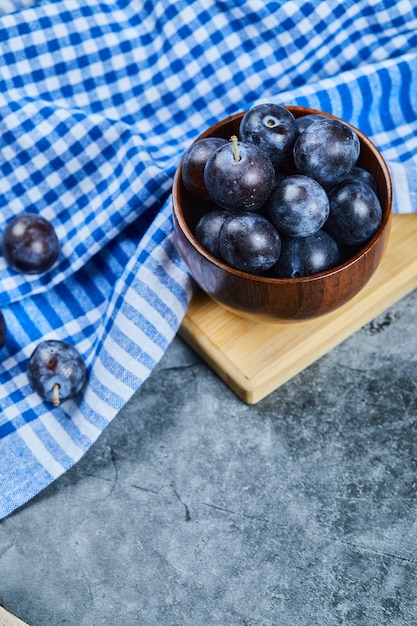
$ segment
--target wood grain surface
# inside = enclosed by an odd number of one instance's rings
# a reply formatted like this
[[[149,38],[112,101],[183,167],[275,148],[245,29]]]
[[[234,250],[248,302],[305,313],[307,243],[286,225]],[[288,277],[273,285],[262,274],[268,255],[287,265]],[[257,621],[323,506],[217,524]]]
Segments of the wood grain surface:
[[[367,285],[352,300],[335,311],[313,320],[285,324],[274,324],[258,323],[236,316],[216,303],[198,288],[178,333],[245,403],[251,404],[256,403],[301,371],[417,287],[417,215],[407,215],[394,215],[386,252],[378,269]]]
[[[10,613],[3,608],[5,607],[0,606],[0,626],[29,626],[28,624]]]

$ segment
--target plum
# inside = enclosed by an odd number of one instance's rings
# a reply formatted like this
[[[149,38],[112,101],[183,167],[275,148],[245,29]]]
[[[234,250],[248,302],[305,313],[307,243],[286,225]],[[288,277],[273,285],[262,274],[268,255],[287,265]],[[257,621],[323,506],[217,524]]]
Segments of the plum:
[[[51,268],[59,257],[60,251],[60,245],[54,229],[50,222],[38,214],[23,213],[13,218],[7,223],[2,236],[2,249],[5,260],[12,268],[21,273],[33,274],[42,273]]]
[[[341,261],[341,256],[338,244],[328,233],[321,229],[305,237],[281,237],[282,244],[280,257],[274,267],[274,273],[280,278],[292,278],[308,276],[327,270],[338,265]]]
[[[284,106],[272,103],[265,103],[254,106],[245,113],[240,123],[239,130],[239,136],[242,141],[252,143],[264,151],[270,158],[275,167],[282,166],[286,167],[292,160],[292,153],[294,144],[298,134],[298,127],[294,115],[287,109]]]
[[[281,249],[281,239],[278,232],[268,219],[254,212],[247,212],[230,216],[225,221],[220,231],[220,252],[224,261],[234,268],[253,274],[259,274],[271,268],[278,260]]]
[[[86,383],[87,373],[86,365],[78,351],[72,345],[60,340],[43,340],[37,346],[30,356],[27,373],[29,381],[33,389],[45,400],[57,406],[64,400],[80,393]]]
[[[345,123],[339,120],[331,118],[327,118],[315,122],[306,128],[298,137],[294,145],[294,162],[298,173],[314,178],[326,189],[344,180],[356,163],[360,152],[360,143],[359,138],[355,131]]]
[[[301,175],[284,177],[277,185],[272,193],[267,206],[268,215],[272,222],[280,233],[289,236],[307,236],[323,227],[329,213],[329,200],[326,192],[317,181],[309,177]]]
[[[234,134],[227,144],[218,148],[208,159],[204,169],[204,179],[207,190],[212,200],[222,208],[242,212],[259,210],[266,202],[275,184],[275,171],[272,163],[268,156],[253,144],[240,142]]]
[[[208,195],[204,180],[204,167],[210,155],[220,146],[228,143],[228,139],[217,137],[207,137],[196,141],[187,149],[183,156],[182,163],[182,178],[184,186],[193,196],[205,199]]]
[[[326,231],[339,242],[348,246],[360,246],[365,244],[376,232],[382,221],[382,209],[378,197],[369,185],[361,181],[348,181],[339,184],[330,190],[329,197],[330,211],[325,226]]]
[[[214,209],[203,215],[197,223],[194,234],[198,242],[210,253],[217,258],[221,257],[219,246],[219,236],[220,230],[226,218],[234,214],[230,211],[225,209]]]

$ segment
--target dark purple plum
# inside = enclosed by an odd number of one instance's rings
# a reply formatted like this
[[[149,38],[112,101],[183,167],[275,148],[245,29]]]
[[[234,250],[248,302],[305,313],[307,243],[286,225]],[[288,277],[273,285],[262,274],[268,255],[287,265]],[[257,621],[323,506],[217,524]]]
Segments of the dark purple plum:
[[[23,213],[9,220],[4,230],[2,238],[2,249],[5,260],[13,269],[21,273],[36,274],[44,272],[52,267],[60,255],[60,245],[54,229],[51,223],[40,215],[29,213]]]
[[[322,228],[329,214],[329,202],[326,192],[320,184],[312,178],[301,175],[284,177],[277,185],[271,195],[267,205],[268,215],[273,224],[281,234],[294,237],[305,237]]]
[[[330,213],[325,225],[325,230],[339,243],[349,246],[360,246],[365,244],[376,232],[382,221],[382,209],[378,197],[368,184],[360,182],[343,182],[331,189],[329,193]]]
[[[212,200],[222,208],[242,212],[259,210],[266,202],[275,184],[275,172],[271,161],[265,153],[253,144],[238,141],[234,135],[227,144],[218,148],[208,159],[204,171],[204,179],[207,190]]]
[[[225,221],[220,232],[220,253],[225,262],[236,269],[253,274],[260,274],[268,270],[277,262],[281,249],[281,239],[278,232],[268,219],[254,212],[248,212],[230,216]]]
[[[358,166],[354,166],[348,175],[344,182],[350,181],[354,182],[357,181],[361,181],[367,184],[372,188],[375,193],[378,193],[378,189],[376,180],[374,176],[367,170],[363,168]]]
[[[7,328],[4,316],[2,311],[0,309],[0,347],[1,349],[4,345],[6,341],[7,332]]]
[[[219,234],[222,226],[227,217],[231,216],[234,213],[226,209],[216,209],[211,211],[210,211],[201,217],[196,226],[194,234],[198,242],[210,253],[217,258],[221,258],[221,255],[219,247]]]
[[[240,123],[239,132],[240,139],[244,142],[252,143],[258,147],[269,156],[274,166],[286,166],[292,162],[292,152],[295,141],[298,135],[298,127],[294,115],[287,109],[280,105],[272,103],[265,103],[254,106],[245,113]]]
[[[323,230],[319,230],[306,237],[281,237],[282,245],[280,257],[274,267],[274,273],[280,278],[292,278],[308,276],[330,269],[341,263],[341,257],[338,244],[328,233]]]
[[[45,400],[57,406],[66,399],[79,394],[83,390],[87,377],[87,371],[86,366],[79,352],[72,346],[62,340],[44,340],[39,343],[30,357],[27,372],[29,381],[33,389]]]
[[[318,113],[310,113],[296,118],[296,121],[298,128],[299,133],[302,133],[309,126],[316,121],[328,118],[326,116]]]
[[[207,197],[207,190],[204,181],[204,167],[210,155],[220,146],[228,143],[228,140],[220,137],[208,137],[198,140],[190,145],[184,154],[182,162],[182,179],[185,187],[194,197],[203,198]]]
[[[356,163],[360,152],[360,144],[359,137],[352,128],[342,121],[331,118],[327,118],[315,122],[306,128],[298,137],[294,146],[294,163],[299,173],[313,178],[319,182],[326,190],[345,179]]]

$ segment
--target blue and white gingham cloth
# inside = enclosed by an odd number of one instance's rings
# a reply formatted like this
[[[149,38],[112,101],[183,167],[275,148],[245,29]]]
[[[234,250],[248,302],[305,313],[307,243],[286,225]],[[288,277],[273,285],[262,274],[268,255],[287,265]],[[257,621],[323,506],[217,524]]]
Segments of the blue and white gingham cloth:
[[[191,281],[175,247],[171,217],[170,189],[175,169],[184,150],[201,131],[219,119],[263,101],[306,105],[332,113],[349,121],[371,137],[387,159],[394,181],[395,212],[413,212],[417,206],[417,10],[409,0],[284,1],[146,0],[0,0],[0,233],[8,219],[23,211],[38,212],[53,223],[63,248],[58,265],[42,276],[16,275],[0,256],[0,303],[8,328],[8,339],[0,354],[0,517],[5,517],[51,483],[79,459],[152,371],[177,331],[191,296]],[[52,409],[31,390],[26,375],[28,357],[42,338],[62,338],[78,348],[89,369],[89,383],[83,396]]]

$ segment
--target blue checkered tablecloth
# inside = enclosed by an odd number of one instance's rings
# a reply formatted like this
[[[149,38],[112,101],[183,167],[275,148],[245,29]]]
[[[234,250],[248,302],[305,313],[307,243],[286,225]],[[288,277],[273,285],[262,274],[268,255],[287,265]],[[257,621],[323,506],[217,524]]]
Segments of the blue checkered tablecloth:
[[[170,189],[175,169],[184,150],[203,129],[225,116],[264,101],[312,106],[344,118],[368,134],[386,157],[394,182],[394,212],[411,212],[417,209],[417,9],[407,0],[286,1],[144,0],[1,0],[0,9],[0,232],[11,217],[23,211],[38,212],[53,223],[63,248],[59,263],[44,275],[18,275],[0,258],[0,303],[8,328],[8,339],[0,355],[0,519],[29,500],[79,460],[156,366],[178,329],[191,296],[191,281],[176,249],[172,231]],[[26,375],[28,357],[42,338],[60,338],[78,347],[89,369],[89,383],[83,396],[52,409],[31,390]]]

